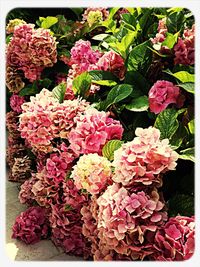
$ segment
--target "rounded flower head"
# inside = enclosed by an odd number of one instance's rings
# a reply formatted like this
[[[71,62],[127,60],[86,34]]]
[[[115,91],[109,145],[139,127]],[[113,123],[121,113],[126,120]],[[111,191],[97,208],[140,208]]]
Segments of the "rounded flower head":
[[[42,238],[46,238],[48,234],[48,227],[46,219],[45,209],[37,206],[38,207],[31,207],[26,210],[26,211],[21,213],[16,219],[15,223],[12,228],[13,232],[12,238],[17,238],[21,240],[27,244],[32,244],[38,242]]]
[[[88,21],[88,22],[90,21],[90,17],[94,15],[95,14],[100,14],[98,13],[102,14],[100,16],[102,20],[106,20],[107,19],[109,15],[109,11],[105,8],[89,8],[85,9],[85,10],[82,16],[83,16],[83,21]]]
[[[97,153],[101,155],[101,151],[106,142],[112,139],[121,139],[123,131],[121,124],[117,121],[109,118],[109,114],[104,112],[105,111],[100,112],[94,108],[88,108],[84,114],[80,116],[77,120],[76,127],[72,129],[68,136],[71,148],[78,154],[82,154]]]
[[[152,256],[153,260],[168,261],[174,261],[187,260],[193,255],[194,251],[194,242],[195,226],[194,217],[190,217],[192,218],[182,216],[179,216],[170,218],[168,222],[159,230],[156,233],[154,242],[155,252]]]
[[[163,212],[164,204],[160,199],[159,194],[155,188],[150,194],[143,191],[139,191],[131,193],[127,191],[124,187],[120,187],[119,185],[114,183],[113,185],[107,187],[106,191],[97,199],[97,204],[99,205],[98,220],[98,228],[104,228],[104,238],[112,239],[117,241],[124,240],[125,236],[126,236],[134,232],[139,232],[138,239],[142,244],[144,241],[144,232],[148,229],[155,230],[158,225],[162,225],[167,218],[167,214],[164,210]]]
[[[109,181],[111,176],[111,164],[106,158],[102,157],[95,153],[96,154],[90,154],[81,156],[79,160],[75,166],[74,165],[73,170],[71,176],[73,178],[78,189],[85,189],[92,194],[99,194],[105,187]]]
[[[108,71],[112,72],[113,73],[121,79],[123,79],[125,72],[125,65],[123,58],[118,54],[113,51],[108,51],[110,52],[106,52],[99,60],[97,64],[101,70]]]
[[[15,18],[17,19],[9,20],[9,21],[6,27],[6,33],[9,34],[14,33],[14,30],[15,26],[19,26],[20,25],[25,24],[27,23],[23,20],[19,19]]]
[[[24,97],[22,96],[18,96],[20,95],[13,94],[10,99],[10,105],[13,110],[14,111],[18,113],[21,113],[22,111],[21,105],[25,102]]]
[[[149,101],[150,111],[155,113],[156,114],[157,114],[166,109],[169,104],[175,104],[179,107],[183,106],[184,98],[181,94],[179,87],[178,87],[171,82],[162,80],[159,80],[152,86],[149,92]]]
[[[113,166],[115,167],[115,171],[114,175],[112,179],[116,182],[125,185],[132,185],[140,183],[147,185],[151,184],[154,182],[160,184],[160,180],[158,175],[167,171],[168,170],[174,170],[176,166],[176,162],[178,158],[178,154],[170,148],[168,139],[160,140],[160,132],[157,128],[150,127],[146,129],[138,128],[137,127],[136,132],[137,137],[132,141],[122,145],[119,149],[114,152],[114,157]]]
[[[194,64],[195,56],[195,50],[194,46],[195,42],[195,24],[194,26],[193,24],[192,29],[188,29],[184,30],[183,37],[184,38],[179,38],[177,43],[174,47],[175,57],[174,62],[175,64],[192,65]]]
[[[33,24],[22,24],[14,28],[14,33],[12,38],[10,42],[7,47],[7,65],[15,67],[19,70],[21,70],[24,72],[24,76],[32,82],[40,78],[41,73],[45,67],[49,67],[53,66],[53,64],[57,62],[57,57],[56,42],[54,37],[50,33],[50,29],[44,29],[40,28],[35,30]]]

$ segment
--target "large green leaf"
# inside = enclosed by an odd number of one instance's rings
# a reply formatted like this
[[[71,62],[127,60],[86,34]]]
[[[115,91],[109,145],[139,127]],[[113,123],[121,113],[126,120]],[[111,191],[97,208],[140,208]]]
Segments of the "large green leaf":
[[[159,114],[156,119],[154,126],[161,131],[161,139],[167,138],[170,139],[175,133],[179,126],[179,124],[177,118],[177,116],[180,114],[174,109],[169,109],[166,109]]]
[[[49,16],[45,18],[43,17],[41,17],[39,18],[41,22],[41,27],[45,29],[48,29],[52,26],[58,22],[58,18],[50,16]]]
[[[150,47],[150,42],[149,40],[142,43],[133,48],[129,55],[128,60],[127,67],[128,71],[140,71],[143,67],[145,64],[145,67],[148,67],[148,62],[149,62],[151,57],[151,53],[152,53],[148,47],[149,45]]]
[[[34,84],[30,84],[23,88],[19,93],[20,96],[25,96],[34,95],[38,93],[39,93],[39,89],[37,85],[37,84],[36,80],[35,82],[32,83]]]
[[[117,140],[111,140],[107,142],[104,146],[102,150],[102,155],[108,159],[108,160],[112,161],[114,158],[114,151],[120,148],[123,143],[123,141]]]
[[[147,80],[142,74],[137,71],[129,71],[127,72],[126,73],[124,83],[132,85],[135,89],[135,90],[140,91],[140,95],[143,95],[148,93],[150,88],[150,86]]]
[[[180,31],[184,24],[185,19],[184,15],[185,14],[181,11],[177,12],[174,12],[170,14],[167,17],[166,24],[168,31],[168,32],[172,33],[176,33],[176,32]]]
[[[195,132],[195,120],[194,119],[192,120],[188,123],[188,127],[190,131],[191,134],[194,134]]]
[[[140,112],[145,111],[147,110],[149,106],[148,97],[146,96],[141,96],[137,98],[136,98],[131,101],[131,103],[125,105],[125,108],[131,111]]]
[[[110,80],[96,80],[98,81],[92,80],[92,83],[98,84],[99,85],[112,87],[118,84],[117,83],[117,82]]]
[[[177,194],[172,198],[170,199],[168,203],[169,207],[170,216],[175,216],[179,214],[183,216],[190,216],[194,215],[194,197],[190,195],[181,194]]]
[[[194,83],[195,81],[195,75],[193,74],[188,73],[190,72],[185,71],[181,71],[174,73],[173,73],[169,70],[166,70],[162,71],[178,79],[180,82],[185,83]]]
[[[64,97],[66,90],[66,83],[60,83],[59,85],[55,87],[52,91],[54,97],[58,99],[60,103],[62,103],[64,99]]]
[[[162,42],[162,46],[166,46],[170,49],[172,49],[177,41],[179,33],[179,32],[174,34],[168,33],[166,33],[166,39]]]
[[[192,148],[188,148],[179,152],[179,158],[185,160],[189,160],[195,162],[195,152],[194,147]]]
[[[92,79],[92,80],[99,81],[106,80],[117,81],[117,77],[115,75],[108,71],[92,70],[94,71],[90,71],[88,72]]]
[[[116,86],[111,89],[107,96],[107,98],[104,104],[104,108],[106,109],[111,105],[119,102],[123,100],[129,96],[132,93],[133,89],[131,85],[125,84],[121,84]]]
[[[75,94],[85,97],[86,95],[86,94],[90,88],[92,80],[92,79],[89,73],[87,72],[85,72],[79,75],[73,80],[72,84],[72,88]]]

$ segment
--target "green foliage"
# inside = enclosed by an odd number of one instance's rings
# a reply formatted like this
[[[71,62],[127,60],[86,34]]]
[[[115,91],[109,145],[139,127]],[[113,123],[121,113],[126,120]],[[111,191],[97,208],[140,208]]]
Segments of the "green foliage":
[[[176,194],[175,196],[170,199],[168,203],[169,207],[170,216],[175,216],[179,215],[184,216],[193,216],[194,214],[194,197],[190,195],[180,194]]]
[[[39,20],[41,23],[41,25],[40,26],[45,29],[48,29],[52,26],[58,22],[58,18],[50,16],[49,16],[45,18],[44,17],[40,17]]]
[[[114,158],[114,151],[115,151],[120,148],[123,143],[123,141],[117,140],[110,140],[112,141],[108,141],[104,146],[102,150],[102,155],[108,159],[108,160],[112,161]]]
[[[192,148],[188,148],[184,150],[181,150],[179,154],[179,158],[185,160],[189,160],[195,162],[195,151],[193,146]]]
[[[131,85],[125,84],[121,84],[116,86],[111,89],[107,96],[107,98],[103,104],[105,110],[109,108],[110,106],[119,102],[123,100],[129,96],[132,92],[133,89]]]
[[[148,97],[146,96],[140,96],[140,97],[133,99],[130,103],[125,105],[125,108],[131,111],[140,112],[145,111],[147,110],[149,106]]]
[[[169,32],[172,33],[176,33],[180,31],[184,24],[185,20],[184,14],[181,9],[181,11],[176,10],[179,12],[175,12],[175,11],[170,13],[167,17],[166,25]]]
[[[39,93],[39,89],[37,85],[37,84],[36,80],[33,84],[29,84],[22,89],[19,93],[20,96],[29,96],[34,95],[38,93]]]
[[[181,71],[174,73],[173,73],[169,70],[165,70],[164,72],[174,77],[180,81],[180,82],[185,83],[194,83],[195,79],[195,75],[190,73],[186,71]]]
[[[85,72],[79,75],[73,80],[72,87],[73,90],[76,95],[79,95],[83,97],[87,97],[86,96],[89,90],[91,85],[92,79],[89,73],[87,72]]]
[[[188,123],[188,127],[191,134],[194,134],[195,132],[195,120],[194,119],[192,120]]]
[[[64,97],[66,90],[66,85],[67,87],[66,83],[60,83],[59,85],[55,87],[52,91],[54,97],[58,99],[60,103],[62,103],[64,99]]]
[[[195,87],[194,83],[190,82],[185,82],[187,83],[182,83],[177,85],[186,91],[193,94],[195,93]]]
[[[162,46],[166,46],[170,49],[172,49],[176,43],[179,35],[179,32],[174,34],[168,33],[166,33],[166,39],[162,42]]]

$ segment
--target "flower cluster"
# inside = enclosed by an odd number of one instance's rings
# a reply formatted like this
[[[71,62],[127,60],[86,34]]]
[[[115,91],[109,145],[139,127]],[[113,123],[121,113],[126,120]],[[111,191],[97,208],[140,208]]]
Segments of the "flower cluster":
[[[171,217],[167,223],[159,230],[156,233],[154,242],[155,252],[152,256],[152,260],[153,259],[164,261],[168,261],[177,260],[175,261],[185,260],[189,259],[194,253],[194,228],[195,226],[194,217],[190,217],[192,218],[181,216]]]
[[[45,209],[37,206],[38,207],[32,207],[28,208],[25,212],[23,212],[17,217],[14,225],[13,226],[13,233],[12,238],[17,238],[23,241],[27,244],[32,244],[38,242],[42,238],[46,238],[48,234],[48,229],[49,229],[47,221],[47,213]]]
[[[57,61],[57,57],[56,42],[54,37],[50,34],[50,30],[46,29],[38,28],[40,29],[34,29],[34,24],[21,24],[18,26],[14,27],[14,31],[13,36],[10,42],[7,47],[7,65],[13,67],[24,72],[24,76],[32,82],[33,81],[40,78],[41,73],[45,67],[51,67]]]
[[[177,44],[174,46],[175,58],[174,60],[175,64],[192,65],[194,64],[195,48],[194,49],[195,37],[195,24],[194,26],[193,24],[192,29],[188,29],[184,30],[183,37],[184,38],[180,38],[179,36]]]
[[[106,158],[102,157],[95,153],[96,154],[90,154],[81,156],[79,160],[75,166],[71,176],[73,178],[78,189],[84,189],[88,191],[89,193],[94,194],[99,194],[106,186],[108,184],[111,177],[111,164]]]
[[[178,108],[182,107],[184,102],[185,98],[181,93],[179,87],[175,85],[171,82],[163,80],[158,80],[151,88],[149,92],[149,104],[151,112],[157,114],[164,110],[171,104],[175,104]]]
[[[117,121],[109,117],[109,114],[105,112],[98,112],[95,108],[91,108],[86,110],[84,114],[77,119],[76,126],[74,129],[72,129],[68,136],[71,148],[78,154],[83,154],[96,153],[101,154],[101,151],[106,142],[113,139],[121,139],[123,131],[121,124]]]
[[[165,40],[167,31],[168,31],[166,24],[166,17],[164,18],[160,20],[159,19],[158,28],[158,32],[155,37],[156,38],[152,38],[151,40],[153,44],[156,44],[161,43]]]
[[[113,166],[115,167],[115,173],[112,179],[116,182],[121,183],[125,186],[130,185],[141,183],[145,185],[149,185],[153,183],[160,183],[159,174],[167,171],[168,170],[174,170],[176,166],[176,162],[178,158],[178,154],[172,150],[169,144],[169,140],[165,139],[161,141],[160,138],[160,133],[158,129],[151,127],[146,129],[138,128],[136,130],[136,136],[133,141],[123,144],[121,148],[115,151],[114,156]]]
[[[22,96],[18,96],[20,95],[13,94],[10,99],[10,105],[13,111],[18,112],[16,113],[21,113],[22,111],[21,105],[25,102],[24,97]]]

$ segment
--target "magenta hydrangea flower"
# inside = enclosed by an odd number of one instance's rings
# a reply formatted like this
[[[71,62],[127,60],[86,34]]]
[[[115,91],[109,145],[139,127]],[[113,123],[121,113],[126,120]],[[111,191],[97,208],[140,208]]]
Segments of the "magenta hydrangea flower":
[[[160,140],[160,131],[157,129],[152,127],[146,128],[148,129],[137,128],[135,132],[136,136],[132,141],[122,145],[119,149],[114,152],[114,158],[113,165],[116,169],[112,178],[115,182],[124,184],[124,186],[129,185],[137,185],[141,183],[145,185],[155,184],[160,185],[161,181],[158,175],[165,172],[169,170],[174,170],[176,166],[176,162],[178,159],[178,154],[170,147],[168,139]]]
[[[21,105],[25,102],[24,97],[22,96],[18,96],[20,95],[13,94],[10,98],[10,106],[13,110],[14,111],[18,113],[21,113],[22,111]]]
[[[192,29],[188,29],[184,30],[183,37],[183,38],[178,37],[178,41],[177,43],[174,47],[174,51],[175,55],[174,62],[175,64],[192,65],[194,64],[195,54],[195,50],[194,46],[195,42],[195,24],[194,26],[193,24]]]
[[[163,80],[158,80],[151,88],[149,92],[149,103],[150,111],[155,113],[156,114],[157,114],[166,109],[169,104],[175,104],[178,108],[182,107],[184,102],[185,98],[181,93],[179,87],[175,85],[171,82]]]
[[[108,51],[110,52],[106,52],[99,60],[97,64],[100,69],[105,71],[109,71],[113,73],[121,79],[125,78],[124,77],[125,71],[125,64],[123,59],[120,55],[113,51]]]
[[[74,210],[67,206],[63,205],[55,204],[57,205],[52,205],[52,211],[49,218],[51,229],[52,227],[52,233],[51,238],[54,243],[58,246],[62,247],[66,253],[73,253],[73,255],[77,255],[82,256],[86,253],[87,249],[86,244],[86,240],[85,240],[83,235],[82,234],[82,224],[80,212],[78,210]]]
[[[44,208],[36,206],[37,207],[32,207],[28,208],[25,212],[23,212],[18,216],[17,217],[12,229],[13,231],[12,238],[14,238],[19,239],[27,244],[31,244],[35,243],[39,241],[43,238],[46,238],[48,234],[48,226],[46,216],[46,211]]]
[[[94,194],[99,194],[109,183],[111,176],[112,173],[111,168],[111,163],[105,158],[96,153],[94,154],[90,154],[81,156],[79,160],[75,166],[73,168],[72,175],[71,173],[71,178],[73,178],[78,189],[86,189],[89,193]]]
[[[39,79],[42,71],[45,67],[52,67],[57,61],[57,57],[56,42],[54,37],[50,33],[50,29],[44,29],[40,28],[35,30],[33,24],[22,24],[14,28],[14,33],[12,38],[7,48],[7,65],[16,67],[18,69],[23,71],[26,78],[32,82],[37,79]]]
[[[113,139],[122,139],[123,128],[119,122],[111,118],[109,118],[109,114],[103,111],[101,112],[93,108],[88,108],[84,114],[80,116],[77,120],[76,127],[72,129],[68,136],[69,141],[71,149],[75,151],[76,154],[82,154],[97,153],[101,156],[101,151],[106,142]]]
[[[152,259],[162,261],[180,261],[189,259],[193,255],[194,251],[194,245],[195,226],[194,217],[175,216],[169,219],[169,221],[159,230],[156,233],[154,242],[155,252],[152,256]]]

